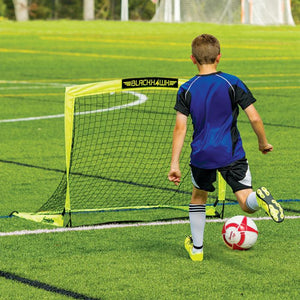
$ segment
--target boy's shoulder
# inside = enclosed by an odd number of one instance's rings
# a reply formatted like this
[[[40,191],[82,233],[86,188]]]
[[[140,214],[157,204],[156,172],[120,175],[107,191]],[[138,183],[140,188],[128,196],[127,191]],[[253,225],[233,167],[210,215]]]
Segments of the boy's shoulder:
[[[188,90],[191,85],[199,79],[204,78],[210,79],[212,83],[213,82],[221,78],[229,82],[233,85],[237,84],[242,81],[236,76],[232,74],[221,72],[223,71],[218,71],[218,72],[210,74],[204,75],[196,75],[188,80],[184,83],[181,85],[180,89],[185,91]]]
[[[195,76],[189,79],[180,86],[184,89],[186,89],[200,76],[198,75]]]
[[[222,77],[233,83],[242,81],[235,75],[227,73],[222,72],[218,72],[217,76],[218,75],[220,77]]]

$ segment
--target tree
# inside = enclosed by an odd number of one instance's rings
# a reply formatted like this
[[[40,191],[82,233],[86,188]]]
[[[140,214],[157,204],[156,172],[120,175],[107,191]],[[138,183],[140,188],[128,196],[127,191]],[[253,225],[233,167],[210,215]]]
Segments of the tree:
[[[83,3],[83,19],[86,20],[94,20],[95,18],[95,5],[94,0],[84,0]]]
[[[16,19],[18,21],[28,21],[29,19],[28,4],[28,0],[13,0],[14,7]]]
[[[106,20],[109,19],[110,13],[110,0],[96,0],[96,8],[95,6],[96,14],[96,19],[102,19]]]
[[[300,0],[292,0],[291,3],[292,13],[295,23],[298,24],[300,23]]]

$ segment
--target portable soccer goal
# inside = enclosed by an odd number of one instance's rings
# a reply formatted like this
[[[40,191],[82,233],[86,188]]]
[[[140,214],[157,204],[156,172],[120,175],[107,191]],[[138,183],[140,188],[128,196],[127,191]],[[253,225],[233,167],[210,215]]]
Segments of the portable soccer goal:
[[[167,175],[169,170],[171,156],[173,131],[175,123],[176,112],[174,108],[178,86],[186,81],[172,78],[134,78],[79,85],[66,88],[65,99],[65,127],[66,169],[59,185],[51,197],[34,213],[15,213],[16,216],[61,226],[72,226],[72,220],[80,215],[82,224],[100,223],[124,221],[137,221],[178,218],[187,217],[188,205],[190,201],[192,186],[189,163],[190,149],[190,143],[193,131],[192,124],[188,123],[188,130],[181,160],[182,181],[178,187],[168,181]],[[225,205],[217,205],[218,200],[225,201],[225,182],[219,177],[216,192],[212,194],[207,207],[207,216],[222,217]]]

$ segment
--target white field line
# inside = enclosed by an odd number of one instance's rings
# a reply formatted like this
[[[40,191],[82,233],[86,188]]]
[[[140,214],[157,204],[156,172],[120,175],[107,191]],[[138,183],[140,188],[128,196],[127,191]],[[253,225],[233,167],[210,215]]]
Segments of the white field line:
[[[155,226],[174,225],[183,224],[187,224],[190,222],[187,220],[178,220],[174,221],[168,221],[150,222],[146,222],[127,224],[107,224],[91,226],[64,228],[45,229],[31,230],[26,230],[10,232],[0,232],[0,236],[11,236],[32,235],[44,234],[55,233],[73,232],[84,231],[99,230],[108,229],[119,228],[138,227]],[[209,219],[205,221],[208,223],[222,223],[226,222],[229,218],[225,218],[223,219]],[[257,218],[250,218],[255,221],[268,220],[272,219],[269,217],[255,217]],[[286,216],[285,219],[299,219],[300,216]]]
[[[88,111],[76,113],[73,115],[82,115],[99,113],[122,109],[134,106],[139,105],[147,101],[147,99],[148,99],[146,95],[134,92],[129,91],[126,93],[129,93],[139,98],[138,99],[138,100],[125,104],[107,108],[90,111]],[[32,117],[22,118],[12,119],[0,120],[0,123],[7,123],[16,122],[29,121],[42,120],[46,119],[63,118],[65,114],[58,114],[56,115],[52,115],[42,116]]]

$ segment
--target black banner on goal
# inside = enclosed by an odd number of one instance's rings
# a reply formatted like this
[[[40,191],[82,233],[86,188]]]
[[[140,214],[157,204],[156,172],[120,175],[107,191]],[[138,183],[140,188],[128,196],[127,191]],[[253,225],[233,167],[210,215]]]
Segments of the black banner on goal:
[[[153,77],[146,77],[144,78],[134,78],[122,79],[122,89],[135,88],[160,87],[171,88],[178,88],[178,79],[174,78]]]

